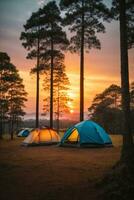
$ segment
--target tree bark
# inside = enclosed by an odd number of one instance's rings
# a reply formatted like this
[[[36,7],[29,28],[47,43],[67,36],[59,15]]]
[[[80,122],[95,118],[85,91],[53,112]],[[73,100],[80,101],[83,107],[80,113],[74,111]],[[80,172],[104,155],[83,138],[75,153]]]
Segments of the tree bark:
[[[10,129],[11,133],[11,140],[15,139],[14,138],[14,134],[13,136],[14,132],[14,119],[12,115],[11,117],[11,127],[10,125],[11,131]]]
[[[2,141],[3,137],[3,113],[2,108],[1,106],[0,119],[0,138]],[[0,100],[2,100],[2,92],[0,92]],[[0,80],[3,80],[2,79],[2,71],[0,74]],[[3,84],[2,81],[0,83],[1,84]]]
[[[59,128],[61,127],[59,127],[60,113],[60,101],[59,88],[59,82],[58,84],[58,96],[57,109],[57,131],[59,134]]]
[[[1,114],[0,125],[0,139],[3,139],[3,127],[2,116]]]
[[[126,4],[125,0],[119,0],[120,14],[120,45],[121,53],[120,51],[121,61],[121,81],[122,99],[122,105],[124,121],[124,125],[123,142],[123,147],[131,146],[133,143],[133,139],[131,131],[131,120],[130,105],[130,101],[129,84],[129,79],[128,54],[127,36],[126,18]]]
[[[80,59],[80,121],[83,121],[84,119],[84,0],[82,0],[82,10],[83,8],[82,16],[81,21],[82,19],[81,34],[81,44]]]
[[[36,86],[36,128],[40,127],[39,126],[39,58],[40,54],[39,56],[40,52],[40,41],[38,37],[37,46],[37,71]]]
[[[11,93],[11,98],[10,96],[11,100],[11,104],[10,107],[11,105],[10,116],[10,132],[11,140],[13,140],[13,120],[14,120],[13,116],[12,112],[13,114],[13,104],[12,100],[13,102],[12,97],[13,97],[12,94],[12,90]]]
[[[54,57],[53,53],[54,49],[53,38],[53,36],[51,36],[51,73],[50,88],[50,128],[53,128],[53,75],[54,61]],[[53,31],[53,27],[52,25],[52,29]]]

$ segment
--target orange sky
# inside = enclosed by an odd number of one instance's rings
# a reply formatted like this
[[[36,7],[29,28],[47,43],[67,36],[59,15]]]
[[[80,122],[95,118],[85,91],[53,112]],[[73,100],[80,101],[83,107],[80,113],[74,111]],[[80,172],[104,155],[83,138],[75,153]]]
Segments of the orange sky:
[[[0,3],[4,2],[0,8],[0,20],[1,18],[0,25],[1,28],[0,33],[0,45],[1,43],[0,51],[7,52],[11,58],[12,63],[17,66],[24,81],[25,86],[28,93],[28,101],[25,109],[27,113],[35,113],[35,99],[36,89],[35,78],[29,74],[31,68],[35,67],[35,61],[27,60],[26,57],[27,53],[25,49],[23,48],[19,39],[21,31],[23,30],[23,25],[29,17],[34,10],[37,10],[38,6],[37,1],[25,0],[19,3],[15,0],[12,1],[16,5],[10,4],[5,4],[4,1],[0,2]],[[95,50],[91,49],[89,53],[85,55],[85,112],[87,112],[87,109],[90,105],[93,99],[96,94],[101,92],[107,87],[111,84],[120,84],[120,56],[119,27],[118,22],[113,22],[106,25],[106,34],[99,34],[98,36],[101,42],[102,47],[101,50]],[[67,52],[65,58],[66,70],[70,80],[71,84],[70,88],[72,88],[70,92],[74,100],[72,104],[72,108],[75,112],[79,112],[79,55]],[[130,81],[134,80],[134,50],[130,50],[129,53]],[[40,112],[42,112],[43,97],[44,93],[41,86],[40,95]],[[6,12],[10,13],[10,15],[6,15]],[[6,0],[10,3],[12,2],[8,0]]]
[[[97,50],[92,50],[91,53],[85,55],[85,112],[87,112],[87,109],[91,103],[95,95],[103,91],[106,87],[110,86],[110,84],[120,84],[120,72],[119,57],[119,53],[117,48],[111,48],[110,46],[112,45],[108,45],[111,50],[110,56],[107,52],[106,54],[106,49],[101,51]],[[73,99],[72,108],[75,112],[79,112],[79,56],[76,54],[66,53],[66,56],[65,63],[67,67],[66,70],[71,84],[70,87],[70,94]],[[36,85],[35,81],[36,81],[35,77],[30,75],[29,72],[30,68],[29,66],[34,65],[34,62],[28,61],[26,59],[26,65],[29,69],[25,69],[21,68],[20,73],[24,80],[27,92],[29,93],[28,97],[27,108],[26,110],[29,112],[34,112],[35,108],[35,101]],[[42,87],[42,80],[41,78],[40,85],[40,112],[42,112],[43,100],[43,98],[45,94]],[[133,80],[134,76],[133,77],[134,71],[133,59],[132,57],[133,51],[130,51],[130,58],[131,62],[130,73],[130,79]]]

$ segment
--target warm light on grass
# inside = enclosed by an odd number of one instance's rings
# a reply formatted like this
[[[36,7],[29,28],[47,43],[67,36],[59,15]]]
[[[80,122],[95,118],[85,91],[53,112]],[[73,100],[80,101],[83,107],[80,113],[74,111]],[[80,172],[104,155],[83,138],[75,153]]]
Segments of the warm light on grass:
[[[35,200],[38,193],[38,199],[58,199],[60,194],[62,196],[67,196],[67,199],[72,199],[72,194],[74,194],[76,198],[74,199],[99,199],[97,198],[91,198],[98,192],[98,188],[95,187],[103,178],[108,172],[118,161],[120,157],[120,142],[122,137],[119,135],[113,135],[112,137],[114,148],[82,148],[84,149],[76,148],[62,148],[55,146],[51,146],[22,148],[20,145],[23,140],[22,138],[18,138],[12,141],[6,140],[0,141],[0,145],[1,149],[0,154],[0,161],[1,165],[0,176],[1,176],[0,183],[1,187],[0,188],[1,193],[0,194],[3,198],[8,200],[11,199],[18,200],[27,199],[27,194],[30,200],[31,199]],[[84,191],[88,189],[87,188],[87,179],[88,181],[88,186],[92,190],[88,190],[88,194]],[[60,136],[64,136],[64,132],[60,132]],[[53,186],[54,184],[54,189],[52,188],[50,194],[50,186]],[[63,185],[66,190],[61,189],[59,194],[59,188],[63,188]],[[50,168],[54,173],[50,173]],[[7,180],[12,180],[12,184]],[[51,198],[47,198],[49,193]],[[32,183],[36,180],[36,184]],[[22,190],[20,190],[20,186],[22,186]],[[115,145],[114,140],[116,143]],[[71,186],[71,193],[70,191]]]

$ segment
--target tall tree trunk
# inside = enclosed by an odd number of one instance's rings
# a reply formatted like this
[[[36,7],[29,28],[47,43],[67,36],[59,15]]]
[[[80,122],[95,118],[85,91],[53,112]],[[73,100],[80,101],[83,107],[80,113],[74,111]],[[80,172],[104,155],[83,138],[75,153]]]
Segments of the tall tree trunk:
[[[18,132],[19,129],[19,117],[16,117],[16,128]]]
[[[3,122],[2,118],[2,114],[1,113],[0,120],[0,139],[3,139],[2,135],[3,137],[3,124],[2,120]]]
[[[120,40],[121,58],[121,80],[122,98],[122,105],[124,120],[124,125],[123,142],[123,147],[127,147],[132,145],[133,144],[133,140],[131,130],[131,120],[130,105],[130,101],[129,84],[129,77],[128,60],[128,53],[127,36],[126,19],[126,4],[125,0],[119,0],[120,8]]]
[[[11,134],[11,140],[15,139],[14,138],[13,135],[14,137],[13,133],[14,135],[14,120],[12,115],[11,120],[11,128],[10,126],[11,130],[10,128]]]
[[[10,96],[11,100],[11,104],[10,107],[11,105],[10,116],[10,132],[11,140],[13,140],[13,113],[12,115],[13,109],[13,104],[12,100],[13,102],[12,97],[12,90],[11,93],[11,98]]]
[[[59,128],[61,127],[59,127],[60,113],[60,103],[59,99],[60,101],[59,96],[59,82],[58,84],[58,96],[57,109],[57,131],[59,134]]]
[[[36,85],[36,128],[40,127],[39,126],[39,63],[40,49],[40,41],[38,37],[37,46],[37,78],[36,82],[37,80]]]
[[[2,106],[1,106],[0,119],[0,139],[3,139],[3,136],[2,138],[3,134],[3,117]],[[0,92],[0,99],[2,103],[2,92]],[[2,73],[0,73],[0,79],[2,80]],[[2,82],[1,80],[0,84],[2,84]]]
[[[12,141],[13,139],[13,119],[14,121],[13,116],[14,115],[10,114],[10,131],[9,129],[10,133],[10,137]],[[12,111],[12,104],[11,106],[11,113]]]
[[[81,35],[81,44],[80,59],[80,121],[83,121],[84,119],[84,0],[82,0],[82,6],[83,10],[82,15],[81,21],[82,20]]]
[[[53,75],[54,61],[54,57],[53,53],[54,49],[53,38],[53,36],[51,36],[51,73],[50,77],[51,75],[50,84],[50,128],[53,128]],[[52,26],[52,31],[53,29],[53,24]]]

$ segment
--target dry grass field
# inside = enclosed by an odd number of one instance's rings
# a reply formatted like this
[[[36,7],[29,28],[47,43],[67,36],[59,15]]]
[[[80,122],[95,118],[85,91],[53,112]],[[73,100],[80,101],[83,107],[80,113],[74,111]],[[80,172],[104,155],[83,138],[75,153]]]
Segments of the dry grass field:
[[[118,160],[120,156],[121,143],[122,141],[121,136],[112,136],[114,147],[110,148],[66,148],[54,146],[26,147],[21,146],[22,139],[19,138],[14,140],[15,141],[4,140],[0,142],[0,199],[3,200],[71,200],[97,200],[100,192],[96,185],[97,182],[103,178],[103,177]]]

